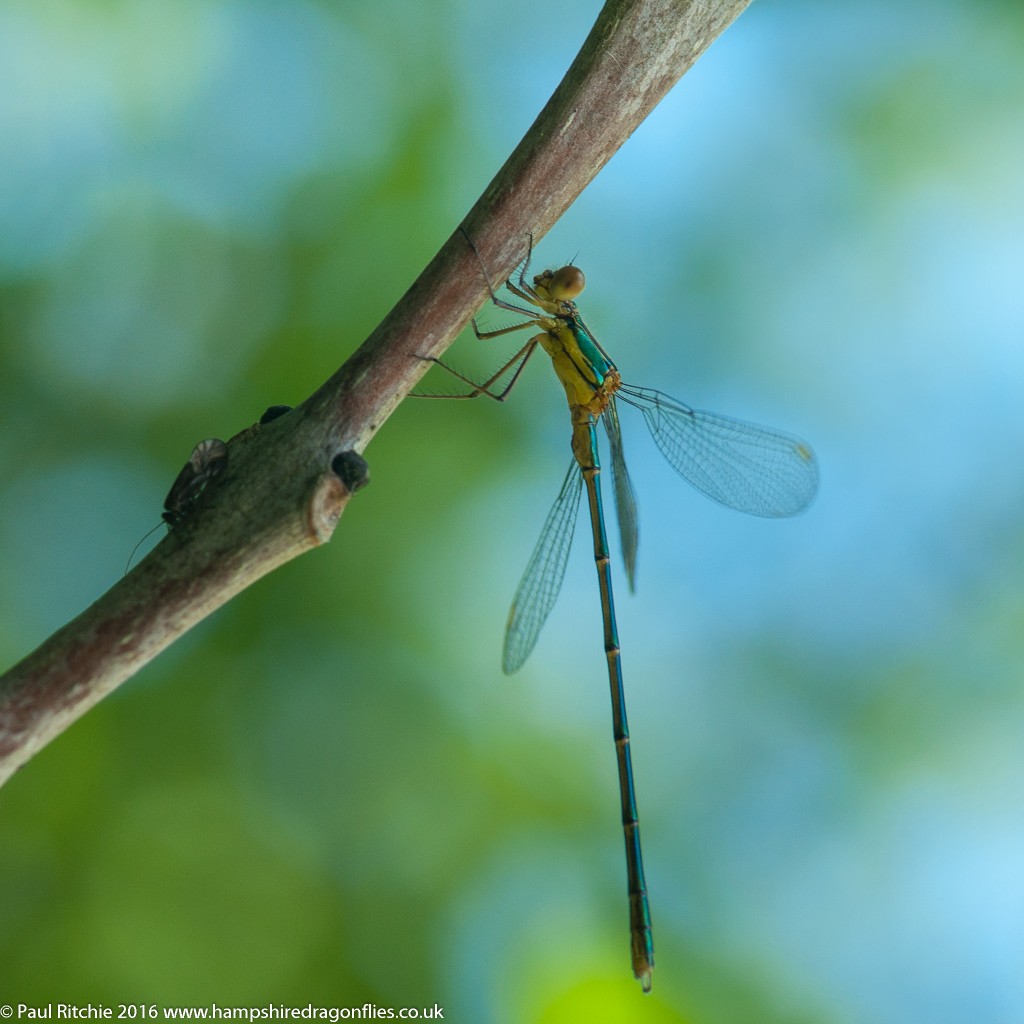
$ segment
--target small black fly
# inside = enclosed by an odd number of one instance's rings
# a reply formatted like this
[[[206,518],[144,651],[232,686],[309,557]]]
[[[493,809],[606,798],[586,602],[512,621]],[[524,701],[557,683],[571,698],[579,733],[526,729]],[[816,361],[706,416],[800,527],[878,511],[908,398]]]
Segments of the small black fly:
[[[198,443],[170,489],[164,502],[163,520],[171,527],[181,523],[209,482],[222,473],[227,468],[227,446],[221,439],[205,439]]]
[[[164,502],[164,510],[161,515],[163,522],[171,529],[182,522],[209,482],[222,473],[227,467],[227,445],[219,439],[206,439],[196,445],[187,462],[176,478]],[[125,568],[126,575],[138,548],[158,528],[159,524],[145,534],[132,550]]]
[[[258,422],[262,425],[266,424],[286,414],[291,411],[293,407],[286,405],[275,405],[267,408],[267,409],[260,418]]]

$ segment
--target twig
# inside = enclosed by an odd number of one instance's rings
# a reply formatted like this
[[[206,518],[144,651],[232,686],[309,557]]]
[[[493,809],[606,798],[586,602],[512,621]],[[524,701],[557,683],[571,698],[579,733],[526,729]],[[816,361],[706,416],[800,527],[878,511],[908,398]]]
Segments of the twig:
[[[486,298],[486,285],[463,235],[456,230],[408,291],[356,353],[298,409],[267,424],[252,426],[229,441],[227,466],[181,523],[125,578],[0,679],[0,783],[64,729],[196,623],[275,567],[328,540],[354,488],[353,456],[361,452],[430,364],[420,357],[440,356]],[[527,134],[462,223],[496,281],[505,278],[522,255],[528,234],[541,238],[692,63],[750,2],[746,0],[608,0],[572,67]]]

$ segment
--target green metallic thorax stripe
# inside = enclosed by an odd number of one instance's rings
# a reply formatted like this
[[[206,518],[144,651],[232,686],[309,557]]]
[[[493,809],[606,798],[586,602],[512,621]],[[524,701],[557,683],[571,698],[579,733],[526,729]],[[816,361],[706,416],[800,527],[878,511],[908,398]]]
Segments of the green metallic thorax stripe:
[[[572,333],[581,352],[589,363],[597,379],[598,385],[603,382],[609,371],[616,368],[612,361],[588,331],[581,318],[578,315],[566,320],[567,325]]]

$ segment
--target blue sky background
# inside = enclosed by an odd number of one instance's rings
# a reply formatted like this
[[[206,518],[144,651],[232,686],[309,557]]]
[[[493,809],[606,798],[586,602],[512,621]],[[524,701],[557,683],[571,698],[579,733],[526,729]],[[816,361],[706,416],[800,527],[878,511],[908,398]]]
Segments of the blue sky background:
[[[629,974],[624,875],[597,594],[585,542],[578,538],[560,600],[528,665],[510,680],[499,666],[506,609],[568,461],[568,423],[558,382],[537,362],[507,404],[405,402],[367,451],[374,482],[349,509],[332,544],[281,569],[215,615],[37,757],[0,794],[0,1001],[445,1005],[446,1019],[484,1021],[1016,1022],[1024,1019],[1024,420],[1019,409],[1024,377],[1024,18],[1017,3],[822,4],[760,0],[716,42],[537,248],[538,266],[576,260],[589,277],[581,307],[629,382],[807,437],[821,461],[821,493],[806,515],[780,523],[750,519],[712,504],[677,479],[627,409],[622,422],[642,519],[638,592],[617,602],[658,960],[653,993],[642,1000]],[[0,652],[12,664],[111,585],[197,439],[235,434],[273,403],[301,401],[355,348],[457,224],[554,89],[597,14],[596,4],[451,3],[6,2],[0,14]],[[494,367],[509,349],[463,337],[450,354],[461,367]]]

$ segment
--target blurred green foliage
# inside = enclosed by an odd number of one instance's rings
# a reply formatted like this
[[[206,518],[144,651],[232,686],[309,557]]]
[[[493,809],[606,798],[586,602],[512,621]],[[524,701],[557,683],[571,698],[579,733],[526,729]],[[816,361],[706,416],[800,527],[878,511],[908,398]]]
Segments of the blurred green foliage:
[[[568,459],[568,428],[558,385],[536,365],[508,404],[405,402],[367,452],[374,483],[351,504],[332,544],[285,567],[237,598],[47,748],[0,792],[0,1002],[445,1006],[447,1021],[950,1022],[1023,1019],[1024,705],[1024,420],[1021,416],[1024,234],[1024,21],[1019,3],[953,1],[829,8],[801,0],[754,4],[684,79],[538,249],[542,265],[577,258],[589,275],[582,308],[629,381],[808,436],[823,464],[822,496],[806,517],[785,524],[744,521],[689,493],[660,462],[638,421],[623,423],[643,520],[639,591],[619,604],[658,963],[652,995],[643,999],[629,974],[624,878],[596,592],[588,559],[577,550],[562,599],[527,668],[504,679],[498,655],[507,604]],[[111,585],[196,440],[236,433],[272,404],[300,402],[355,349],[457,224],[555,87],[597,13],[597,5],[306,2],[9,0],[0,7],[0,652],[12,664]],[[453,363],[486,371],[506,352],[462,339]]]

